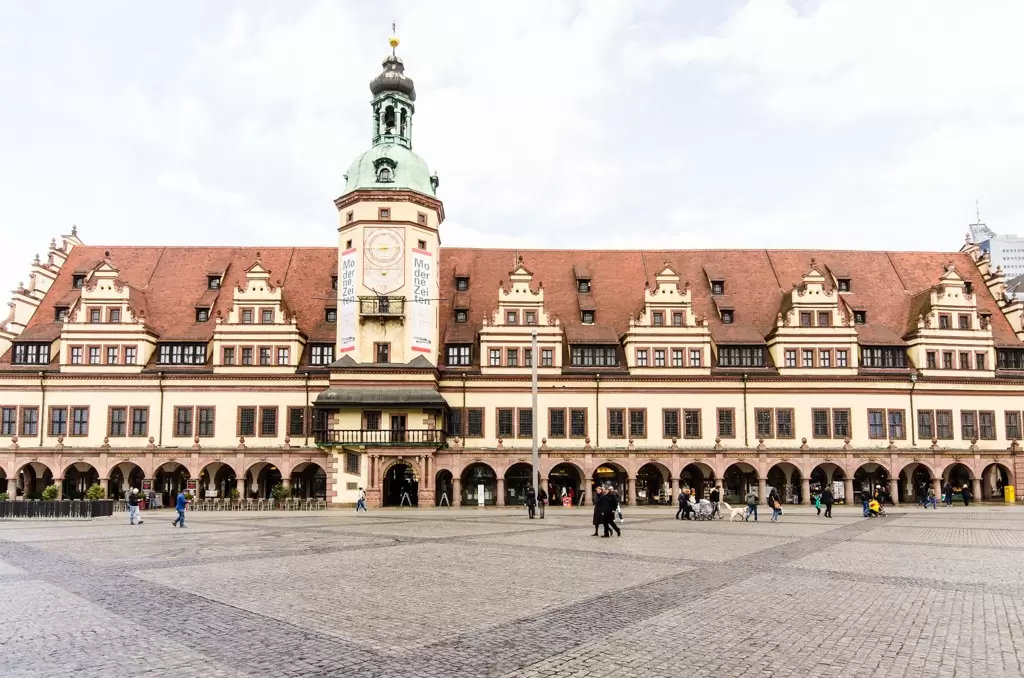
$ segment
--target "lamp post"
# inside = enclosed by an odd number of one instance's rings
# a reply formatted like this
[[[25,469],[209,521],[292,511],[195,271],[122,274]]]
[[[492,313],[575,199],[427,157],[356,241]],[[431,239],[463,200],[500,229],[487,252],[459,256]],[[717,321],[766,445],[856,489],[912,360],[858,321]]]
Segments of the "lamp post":
[[[538,434],[538,357],[538,339],[537,330],[533,328],[532,333],[531,366],[532,378],[532,477],[534,492],[539,494],[539,457]]]

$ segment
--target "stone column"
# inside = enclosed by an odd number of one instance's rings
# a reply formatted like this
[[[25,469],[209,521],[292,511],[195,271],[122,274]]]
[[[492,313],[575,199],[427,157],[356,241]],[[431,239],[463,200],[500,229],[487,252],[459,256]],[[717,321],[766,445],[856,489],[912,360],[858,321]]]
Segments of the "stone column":
[[[376,478],[377,456],[372,454],[368,455],[368,486],[372,489],[376,489]]]
[[[942,478],[936,478],[932,480],[936,498],[937,501],[941,501],[943,499],[942,492]]]
[[[7,478],[7,488],[6,490],[10,500],[14,501],[17,497],[17,475]]]
[[[854,487],[852,478],[845,478],[844,483],[845,501],[846,505],[852,505],[854,502]]]
[[[892,501],[894,505],[899,505],[899,496],[898,492],[899,486],[899,480],[896,478],[890,478],[889,483],[889,490]]]
[[[670,499],[670,505],[676,503],[676,498],[679,493],[679,478],[675,477],[670,479],[671,494]]]
[[[972,481],[972,487],[973,501],[983,501],[982,491],[981,480],[978,478],[974,478]]]
[[[245,478],[243,474],[241,477],[236,476],[236,488],[238,491],[240,499],[244,499],[248,497],[245,485]]]
[[[627,477],[627,500],[625,503],[628,505],[634,505],[636,501],[635,486],[635,479],[631,477]]]
[[[593,507],[593,484],[587,478],[583,482],[583,489],[584,489],[586,505],[589,507]]]
[[[810,488],[810,479],[806,477],[801,479],[801,505],[811,505]]]
[[[500,507],[506,506],[505,493],[505,478],[497,478],[497,490],[496,505]]]
[[[453,496],[451,499],[452,507],[459,507],[462,505],[461,498],[461,478],[453,477],[452,484],[452,492]]]
[[[766,478],[758,478],[758,491],[759,503],[767,505],[767,493]]]
[[[63,499],[63,484],[64,478],[54,478],[53,482],[57,489],[57,500]]]

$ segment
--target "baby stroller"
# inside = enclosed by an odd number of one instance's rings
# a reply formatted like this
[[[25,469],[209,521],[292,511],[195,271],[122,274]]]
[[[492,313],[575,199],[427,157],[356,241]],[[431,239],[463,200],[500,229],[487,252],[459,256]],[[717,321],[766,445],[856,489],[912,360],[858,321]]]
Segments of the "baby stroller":
[[[711,502],[706,499],[702,499],[693,505],[693,520],[712,520],[713,508]]]

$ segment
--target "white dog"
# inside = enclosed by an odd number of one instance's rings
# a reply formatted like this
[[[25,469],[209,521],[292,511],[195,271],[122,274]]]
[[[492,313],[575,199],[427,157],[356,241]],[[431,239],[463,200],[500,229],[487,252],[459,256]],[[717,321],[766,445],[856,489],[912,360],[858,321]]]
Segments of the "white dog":
[[[721,506],[726,510],[730,512],[730,522],[738,518],[742,520],[744,516],[745,512],[745,508],[734,508],[730,506],[727,502],[722,501]]]

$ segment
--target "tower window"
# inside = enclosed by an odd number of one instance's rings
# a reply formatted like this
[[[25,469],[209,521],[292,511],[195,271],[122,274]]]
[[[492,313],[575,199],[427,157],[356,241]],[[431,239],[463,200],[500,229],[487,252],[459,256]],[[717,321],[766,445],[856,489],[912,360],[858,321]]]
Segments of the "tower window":
[[[338,287],[338,278],[335,274],[335,276],[332,276],[332,280],[331,287],[332,290],[337,291]]]
[[[351,210],[346,213],[346,223],[351,223],[354,219],[354,212],[355,211]]]
[[[417,223],[421,225],[427,225],[427,215],[421,212],[417,212]]]
[[[378,213],[378,219],[390,219],[390,208],[379,208]]]
[[[391,183],[393,180],[393,174],[390,168],[385,166],[379,169],[377,175],[377,179],[378,183]]]
[[[418,240],[417,243],[417,248],[421,250],[426,250],[427,246],[427,244],[425,240]]]
[[[455,311],[455,323],[466,323],[468,318],[467,310],[460,310]]]
[[[220,276],[214,275],[208,275],[208,289],[213,290],[220,289],[221,285],[221,280]]]
[[[468,291],[469,279],[466,277],[457,277],[456,280],[456,290],[460,292]]]
[[[330,323],[336,323],[337,319],[337,313],[336,309],[330,308],[325,310],[325,322]]]
[[[838,280],[838,292],[851,292],[851,284],[849,279],[843,278]]]

